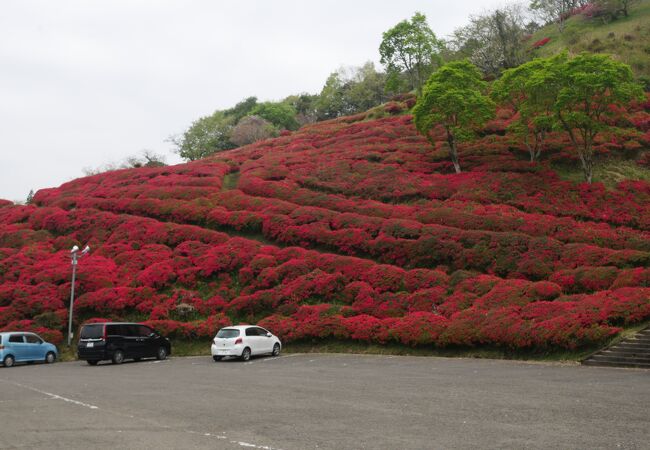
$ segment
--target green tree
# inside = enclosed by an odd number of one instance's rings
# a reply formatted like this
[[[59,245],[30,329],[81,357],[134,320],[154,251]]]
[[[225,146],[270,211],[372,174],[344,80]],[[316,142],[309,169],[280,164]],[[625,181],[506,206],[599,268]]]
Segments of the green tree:
[[[296,120],[300,126],[317,121],[318,117],[316,104],[320,96],[304,93],[296,95],[292,95],[284,99],[282,102],[287,104],[294,108],[296,112]]]
[[[255,115],[264,119],[272,124],[279,129],[296,130],[299,126],[299,125],[296,119],[297,112],[290,104],[279,102],[266,102],[257,104],[250,112],[250,115]]]
[[[554,106],[556,125],[566,132],[579,155],[586,182],[591,183],[593,178],[594,152],[593,146],[596,136],[609,128],[607,119],[615,114],[610,106],[626,106],[632,100],[642,101],[644,97],[642,87],[635,81],[630,66],[614,60],[608,55],[582,53],[574,58],[563,61],[559,59],[551,59],[545,70],[537,72],[532,84],[559,86]]]
[[[396,91],[395,82],[399,80],[401,74],[406,72],[408,81],[407,89],[421,93],[422,87],[428,77],[440,62],[440,56],[442,45],[428,25],[424,14],[416,12],[410,21],[404,19],[392,28],[383,33],[383,39],[379,48],[382,63],[385,67],[392,83],[391,88]]]
[[[472,64],[467,59],[446,64],[433,73],[424,87],[423,93],[418,99],[413,111],[414,115],[414,120],[417,130],[435,145],[431,132],[437,125],[443,126],[445,130],[450,154],[456,173],[460,173],[461,169],[458,156],[457,143],[472,136],[475,129],[481,126],[488,120],[494,116],[495,105],[491,99],[483,94],[487,84],[481,80],[481,72]]]
[[[385,92],[386,74],[377,71],[371,61],[360,67],[341,68],[329,76],[316,102],[317,116],[321,121],[365,111],[388,100]]]
[[[251,114],[253,110],[258,104],[256,96],[251,96],[242,101],[238,103],[233,107],[224,111],[224,115],[230,118],[234,124],[239,122],[242,118]]]
[[[470,17],[470,23],[455,30],[449,43],[450,47],[455,50],[454,59],[467,58],[487,75],[497,77],[502,70],[515,67],[526,60],[526,48],[525,37],[536,25],[530,22],[526,22],[527,18],[519,5],[511,4],[480,15]]]
[[[30,204],[32,203],[34,195],[34,193],[33,189],[31,189],[28,194],[26,199],[25,204],[29,205]]]
[[[316,102],[316,107],[318,120],[329,120],[340,116],[345,115],[345,106],[343,88],[344,83],[339,72],[334,72],[330,74],[325,83]]]
[[[235,147],[230,140],[230,134],[235,123],[234,118],[223,111],[217,111],[211,115],[199,118],[180,136],[171,137],[170,140],[176,147],[176,152],[183,158],[191,161],[203,158],[220,151],[230,149]]]
[[[343,96],[346,107],[350,114],[366,111],[387,101],[388,99],[385,88],[387,75],[375,69],[374,63],[369,61],[360,67],[352,69],[343,86]]]
[[[502,104],[506,104],[519,113],[518,118],[510,125],[509,130],[521,136],[529,152],[531,163],[539,158],[543,149],[545,137],[552,129],[555,103],[558,87],[557,83],[535,83],[535,75],[544,70],[547,65],[556,65],[557,61],[566,60],[566,55],[561,54],[547,60],[537,59],[505,71],[500,79],[496,80],[492,86],[492,98]]]

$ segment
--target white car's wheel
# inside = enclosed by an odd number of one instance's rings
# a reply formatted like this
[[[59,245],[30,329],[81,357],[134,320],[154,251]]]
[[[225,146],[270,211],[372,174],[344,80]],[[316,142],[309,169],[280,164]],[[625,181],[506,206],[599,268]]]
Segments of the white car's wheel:
[[[243,351],[241,356],[241,360],[244,361],[249,361],[251,357],[251,349],[248,347],[246,347]]]
[[[281,349],[281,347],[279,343],[276,343],[273,347],[272,356],[276,357],[280,355]]]

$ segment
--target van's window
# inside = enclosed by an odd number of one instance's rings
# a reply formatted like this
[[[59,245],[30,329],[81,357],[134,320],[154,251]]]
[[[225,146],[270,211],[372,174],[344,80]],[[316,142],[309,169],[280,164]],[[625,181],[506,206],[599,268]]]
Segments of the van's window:
[[[107,330],[107,335],[116,336],[123,336],[127,334],[127,329],[125,325],[108,325],[106,326]]]
[[[235,329],[221,329],[217,334],[217,338],[234,338],[239,336],[240,334],[239,330]]]
[[[17,334],[13,334],[15,335],[10,335],[9,340],[10,343],[22,343],[24,342],[23,335]]]
[[[104,332],[103,327],[104,329],[104,324],[92,324],[90,325],[86,325],[82,327],[80,337],[82,339],[98,339],[103,337]]]
[[[26,334],[25,337],[27,343],[34,344],[40,344],[43,342],[38,336],[31,334]]]
[[[154,332],[153,331],[151,328],[145,326],[139,325],[138,328],[138,335],[141,337],[147,337]]]
[[[135,337],[140,336],[139,327],[138,325],[124,325],[124,335],[130,337]]]

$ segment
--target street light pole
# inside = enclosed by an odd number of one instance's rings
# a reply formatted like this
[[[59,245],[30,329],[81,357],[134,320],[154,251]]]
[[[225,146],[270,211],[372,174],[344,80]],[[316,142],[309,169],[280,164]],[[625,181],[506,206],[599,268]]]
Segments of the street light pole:
[[[71,292],[69,313],[67,345],[70,347],[72,338],[72,326],[73,310],[75,289],[76,273],[76,269],[78,261],[78,258],[86,254],[90,251],[90,247],[87,245],[79,255],[79,249],[76,245],[71,249],[72,267],[72,279]]]

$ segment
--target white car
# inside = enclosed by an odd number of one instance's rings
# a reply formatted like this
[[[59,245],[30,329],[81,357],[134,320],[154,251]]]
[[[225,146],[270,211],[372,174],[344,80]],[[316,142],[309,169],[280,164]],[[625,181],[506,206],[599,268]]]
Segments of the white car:
[[[248,361],[252,355],[269,354],[277,357],[280,353],[282,344],[279,338],[271,333],[267,330],[257,326],[246,325],[242,326],[231,326],[220,329],[213,341],[211,348],[211,353],[214,361],[220,361],[222,358],[231,356],[240,358],[244,361]]]

